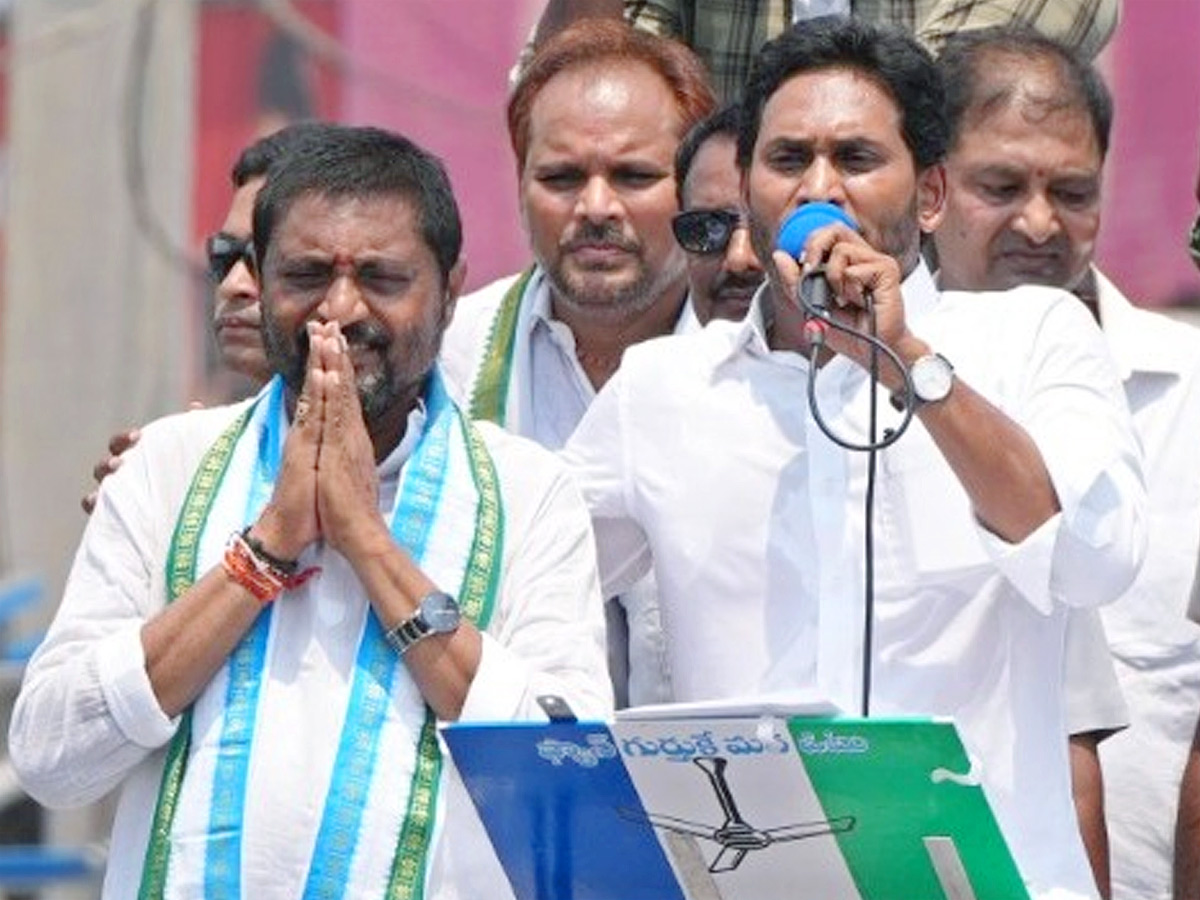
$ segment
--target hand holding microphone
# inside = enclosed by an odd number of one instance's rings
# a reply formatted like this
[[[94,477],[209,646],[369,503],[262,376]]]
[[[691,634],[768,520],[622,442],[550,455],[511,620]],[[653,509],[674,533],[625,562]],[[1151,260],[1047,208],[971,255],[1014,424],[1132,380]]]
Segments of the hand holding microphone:
[[[776,247],[798,261],[803,261],[806,244],[811,234],[818,229],[835,224],[843,224],[856,231],[858,227],[854,220],[841,208],[829,202],[810,202],[797,207],[782,223],[776,241]],[[805,311],[810,316],[825,317],[828,312],[830,289],[826,276],[824,262],[801,277],[797,298]]]
[[[777,236],[775,248],[807,266],[792,294],[807,318],[805,334],[811,342],[848,356],[865,368],[873,368],[875,355],[871,348],[898,350],[913,339],[906,324],[900,288],[902,276],[899,262],[891,254],[870,244],[852,217],[842,208],[826,201],[801,204],[784,219]],[[899,374],[886,365],[881,375],[890,388],[898,388]]]

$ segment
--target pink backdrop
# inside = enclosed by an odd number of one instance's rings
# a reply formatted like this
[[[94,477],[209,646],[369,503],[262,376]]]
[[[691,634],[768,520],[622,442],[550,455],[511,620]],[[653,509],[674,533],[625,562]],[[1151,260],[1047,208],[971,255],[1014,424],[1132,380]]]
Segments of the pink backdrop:
[[[517,212],[515,178],[503,117],[508,70],[545,0],[303,0],[300,11],[337,37],[355,64],[348,72],[317,63],[312,68],[317,113],[349,122],[379,124],[409,135],[446,159],[464,215],[470,288],[525,266],[528,256]],[[1115,132],[1108,162],[1105,213],[1098,257],[1105,270],[1141,305],[1160,305],[1188,299],[1200,304],[1200,276],[1184,251],[1184,236],[1197,208],[1194,191],[1200,158],[1200,2],[1196,0],[1124,0],[1123,21],[1100,63],[1116,98]],[[219,84],[223,67],[245,81],[249,65],[229,65],[245,54],[234,54],[221,65],[202,59],[199,186],[207,186],[196,217],[198,235],[211,230],[219,221],[228,198],[225,172],[236,150],[252,133],[253,121],[232,99],[250,100],[246,85]],[[249,22],[240,36],[260,41],[263,23]],[[226,23],[209,9],[205,34]],[[230,47],[229,41],[214,38],[204,46]],[[262,14],[241,9],[242,20]],[[235,128],[221,124],[232,118],[242,123]]]
[[[542,4],[520,0],[407,0],[397,4],[375,0],[341,0],[342,39],[352,55],[364,68],[345,78],[342,115],[347,123],[380,125],[400,131],[440,155],[448,165],[465,224],[469,287],[475,287],[525,266],[528,256],[517,210],[515,172],[504,119],[508,72]]]
[[[1196,213],[1195,187],[1200,159],[1200,3],[1195,0],[1124,0],[1122,21],[1104,59],[1107,79],[1116,99],[1115,136],[1109,151],[1105,212],[1098,255],[1102,267],[1138,305],[1161,305],[1189,298],[1194,303],[1200,301],[1200,274],[1185,253],[1185,234]]]

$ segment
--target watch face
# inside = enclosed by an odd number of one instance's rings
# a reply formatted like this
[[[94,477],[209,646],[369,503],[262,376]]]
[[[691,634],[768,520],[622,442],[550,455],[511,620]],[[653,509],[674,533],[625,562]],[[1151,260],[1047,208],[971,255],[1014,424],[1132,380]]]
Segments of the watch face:
[[[944,399],[952,389],[953,369],[949,362],[942,357],[935,355],[923,357],[915,362],[910,371],[914,392],[919,399],[925,402],[934,402]]]
[[[438,592],[429,595],[422,600],[420,610],[421,616],[427,625],[430,633],[441,634],[451,632],[457,629],[460,621],[460,611],[457,602],[448,594]]]

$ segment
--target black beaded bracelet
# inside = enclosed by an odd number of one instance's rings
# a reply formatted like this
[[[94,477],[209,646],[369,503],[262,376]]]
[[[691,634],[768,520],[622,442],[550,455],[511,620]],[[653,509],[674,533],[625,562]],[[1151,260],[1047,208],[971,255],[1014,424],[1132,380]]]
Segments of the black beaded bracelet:
[[[299,566],[299,561],[295,559],[289,560],[281,558],[269,552],[258,539],[251,536],[250,531],[252,526],[248,526],[240,533],[253,553],[270,567],[286,577],[295,575]]]

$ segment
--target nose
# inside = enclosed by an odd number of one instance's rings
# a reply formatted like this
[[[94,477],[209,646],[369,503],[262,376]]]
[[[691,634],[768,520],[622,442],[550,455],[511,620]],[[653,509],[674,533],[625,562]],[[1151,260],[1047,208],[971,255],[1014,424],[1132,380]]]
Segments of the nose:
[[[257,301],[259,294],[258,284],[249,268],[243,260],[238,260],[217,287],[218,298],[226,302],[235,299],[251,302]]]
[[[805,170],[803,178],[800,184],[801,202],[825,201],[842,207],[845,202],[844,186],[840,172],[834,161],[823,155],[817,155]]]
[[[750,238],[749,229],[744,225],[739,225],[733,230],[725,254],[723,265],[727,271],[742,274],[752,272],[762,272],[762,267],[754,251]]]
[[[1014,223],[1015,230],[1024,236],[1032,243],[1038,245],[1046,243],[1060,231],[1061,227],[1055,207],[1043,193],[1039,191],[1033,193],[1022,207]]]
[[[356,279],[354,272],[339,269],[333,277],[316,310],[316,317],[323,322],[337,321],[340,325],[345,326],[368,317],[369,312],[365,299]]]
[[[618,196],[606,178],[600,175],[595,175],[588,178],[578,196],[576,210],[578,215],[590,221],[601,222],[617,218],[620,208]]]

